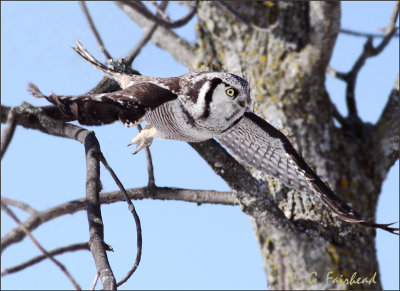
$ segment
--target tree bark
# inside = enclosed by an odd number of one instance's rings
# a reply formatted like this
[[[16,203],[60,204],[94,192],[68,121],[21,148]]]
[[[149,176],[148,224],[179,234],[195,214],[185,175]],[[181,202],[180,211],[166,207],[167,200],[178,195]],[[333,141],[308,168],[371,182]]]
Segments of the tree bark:
[[[299,152],[336,193],[366,217],[374,219],[377,202],[383,181],[389,168],[385,165],[376,128],[370,123],[350,122],[341,128],[335,127],[332,104],[325,87],[325,74],[340,27],[340,3],[331,1],[313,2],[229,2],[229,6],[236,11],[238,15],[214,2],[201,2],[198,13],[198,33],[199,39],[194,66],[199,70],[209,69],[241,74],[251,82],[253,110],[286,134]],[[270,289],[361,289],[381,289],[374,239],[376,231],[343,222],[326,210],[318,198],[286,188],[277,180],[266,177],[253,170],[253,175],[268,182],[269,191],[286,216],[299,228],[301,232],[284,231],[266,222],[256,209],[249,215],[258,240]],[[375,284],[350,285],[327,280],[327,276],[350,279],[355,271],[358,277],[374,279]],[[255,29],[249,23],[266,29]]]

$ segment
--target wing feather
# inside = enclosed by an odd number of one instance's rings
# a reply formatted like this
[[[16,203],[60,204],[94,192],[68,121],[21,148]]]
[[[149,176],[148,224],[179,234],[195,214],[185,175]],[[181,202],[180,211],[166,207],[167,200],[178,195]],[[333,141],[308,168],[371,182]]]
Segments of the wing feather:
[[[53,94],[46,96],[42,94],[36,85],[30,83],[28,90],[36,97],[41,98],[45,98],[52,103],[58,106],[62,113],[73,117],[84,125],[99,125],[112,123],[117,120],[128,126],[131,126],[140,121],[148,111],[153,110],[166,102],[176,99],[177,95],[169,90],[161,87],[152,82],[141,82],[122,90],[108,93],[96,94],[87,94],[76,96],[64,96]]]
[[[365,220],[342,200],[337,196],[331,190],[316,174],[307,164],[294,148],[286,136],[267,122],[250,111],[246,111],[243,117],[231,128],[216,138],[234,154],[240,158],[243,162],[250,166],[262,171],[268,175],[280,179],[282,183],[291,188],[313,194],[317,194],[326,205],[336,214],[344,220],[351,222],[364,222]]]

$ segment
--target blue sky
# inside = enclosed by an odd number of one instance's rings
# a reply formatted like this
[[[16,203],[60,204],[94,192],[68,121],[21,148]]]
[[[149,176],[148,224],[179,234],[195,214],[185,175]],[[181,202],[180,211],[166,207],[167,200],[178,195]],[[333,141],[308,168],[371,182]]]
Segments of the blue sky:
[[[238,207],[226,206],[197,205],[183,202],[148,201],[133,201],[142,220],[143,236],[143,255],[141,264],[131,280],[122,289],[266,289],[266,280],[258,247],[249,219]],[[45,100],[34,99],[26,91],[28,81],[36,83],[44,93],[77,94],[88,91],[99,81],[102,75],[83,61],[70,48],[77,37],[96,58],[104,60],[78,4],[74,2],[1,2],[1,88],[2,104],[15,107],[26,101],[36,106],[47,105]],[[4,196],[23,201],[40,210],[68,201],[84,197],[85,185],[85,163],[83,146],[75,141],[55,137],[18,127],[13,140],[1,164],[1,192]],[[162,186],[229,191],[228,187],[185,142],[156,140],[151,147],[154,162],[156,183]],[[359,75],[356,91],[359,112],[362,119],[373,123],[378,119],[398,72],[399,48],[397,39],[378,57],[369,59]],[[104,154],[127,189],[148,184],[144,151],[132,157],[132,149],[125,146],[137,134],[136,129],[127,129],[119,123],[90,129],[95,130]],[[124,202],[102,207],[106,242],[114,247],[115,253],[110,253],[109,258],[117,279],[121,278],[131,266],[136,254],[136,235],[134,222]],[[141,30],[112,3],[92,3],[87,4],[109,51],[113,57],[124,57],[142,36]],[[80,212],[74,215],[56,219],[32,232],[36,238],[48,249],[88,240],[86,212]],[[342,23],[344,28],[367,32],[377,32],[377,27],[385,27],[393,7],[393,2],[343,2]],[[52,263],[45,261],[21,272],[2,278],[2,289],[69,289],[73,286]],[[398,237],[377,230],[377,248],[381,277],[384,289],[399,289],[399,242]],[[184,74],[188,71],[165,52],[149,43],[135,62],[135,68],[145,75],[166,77]],[[378,207],[377,222],[389,222],[398,220],[399,166],[398,161],[390,171],[384,184]],[[341,71],[348,71],[360,53],[365,39],[340,34],[330,65]],[[82,251],[58,257],[68,268],[84,289],[90,288],[95,274],[95,267],[90,253]],[[8,267],[40,253],[29,239],[6,250],[1,259],[2,267]],[[331,97],[343,114],[347,113],[345,103],[343,83],[328,76],[327,87]],[[190,41],[195,41],[193,20],[188,25],[176,31]],[[105,192],[118,189],[109,175],[102,167],[102,180]],[[3,213],[1,220],[1,236],[16,225]],[[21,220],[27,217],[25,213],[15,210]],[[183,15],[186,9],[179,9],[174,12]]]

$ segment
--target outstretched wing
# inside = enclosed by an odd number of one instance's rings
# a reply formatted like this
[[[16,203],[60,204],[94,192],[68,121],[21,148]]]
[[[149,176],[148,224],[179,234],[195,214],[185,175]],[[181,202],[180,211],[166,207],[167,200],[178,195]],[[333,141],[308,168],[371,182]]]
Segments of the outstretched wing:
[[[84,125],[98,125],[107,124],[119,120],[127,126],[131,126],[138,122],[148,111],[153,110],[164,103],[177,98],[177,95],[167,89],[163,88],[152,82],[141,82],[122,90],[109,93],[95,94],[88,94],[76,96],[64,96],[52,94],[48,96],[42,94],[36,85],[30,83],[28,89],[34,97],[45,98],[52,103],[58,106],[61,112],[74,118]]]
[[[316,194],[332,212],[336,214],[342,219],[349,222],[358,223],[370,227],[380,228],[384,230],[398,235],[399,228],[389,227],[395,223],[385,224],[377,224],[365,219],[337,196],[332,191],[316,174],[307,164],[294,148],[286,136],[267,122],[250,111],[246,111],[244,115],[228,130],[216,138],[246,164],[263,172],[270,176],[278,178],[287,186],[294,189],[312,194]]]
[[[366,221],[343,201],[333,193],[331,189],[325,184],[307,164],[294,148],[286,136],[267,122],[252,112],[246,111],[243,117],[232,127],[216,138],[223,144],[234,154],[240,158],[246,164],[271,176],[279,179],[287,186],[294,189],[312,194],[317,194],[330,210],[346,221],[362,223]]]

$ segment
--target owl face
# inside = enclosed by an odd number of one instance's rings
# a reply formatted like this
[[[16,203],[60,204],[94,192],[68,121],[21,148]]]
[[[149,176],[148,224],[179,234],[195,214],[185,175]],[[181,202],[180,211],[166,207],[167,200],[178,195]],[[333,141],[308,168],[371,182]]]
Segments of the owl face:
[[[229,127],[234,121],[244,114],[246,107],[250,102],[250,90],[247,81],[238,76],[229,73],[213,72],[204,72],[200,73],[189,73],[187,78],[182,78],[190,81],[184,88],[185,92],[179,98],[187,110],[198,124],[209,128],[222,129]]]

